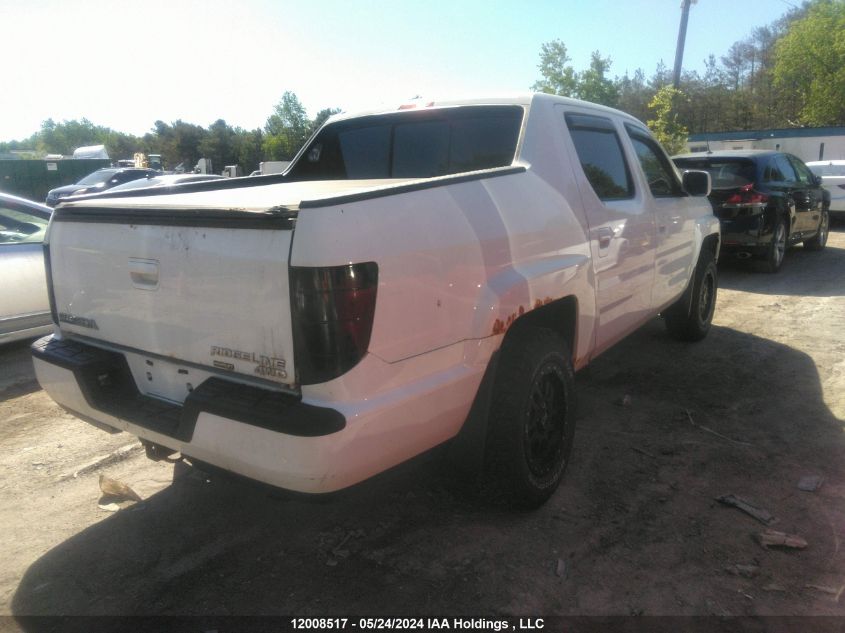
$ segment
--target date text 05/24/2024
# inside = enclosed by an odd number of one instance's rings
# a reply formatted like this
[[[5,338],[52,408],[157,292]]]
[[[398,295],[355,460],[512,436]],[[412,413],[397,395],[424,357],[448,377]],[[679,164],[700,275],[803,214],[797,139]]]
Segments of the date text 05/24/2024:
[[[521,630],[540,630],[544,628],[544,620],[540,618],[496,619],[472,618],[446,618],[428,617],[426,618],[292,618],[290,624],[294,630],[340,630],[349,629],[378,630],[417,630],[498,631]]]

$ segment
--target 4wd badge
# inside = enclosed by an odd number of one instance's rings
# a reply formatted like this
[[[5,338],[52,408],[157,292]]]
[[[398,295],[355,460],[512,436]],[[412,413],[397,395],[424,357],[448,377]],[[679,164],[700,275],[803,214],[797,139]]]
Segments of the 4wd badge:
[[[257,364],[253,372],[263,377],[283,379],[287,379],[286,362],[284,359],[257,354],[253,352],[247,352],[230,348],[218,346],[211,346],[210,356],[250,362]],[[224,364],[214,360],[214,366],[220,366]],[[232,369],[234,369],[234,364],[225,363]]]

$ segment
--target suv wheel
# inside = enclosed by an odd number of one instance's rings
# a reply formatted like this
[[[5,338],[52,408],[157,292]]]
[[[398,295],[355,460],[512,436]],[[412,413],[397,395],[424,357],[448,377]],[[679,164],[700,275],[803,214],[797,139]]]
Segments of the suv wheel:
[[[559,485],[569,461],[575,425],[574,414],[574,377],[569,350],[564,338],[550,329],[526,327],[509,335],[503,345],[490,410],[488,440],[485,456],[486,479],[494,496],[510,505],[528,509],[538,507],[552,495]]]
[[[824,249],[828,238],[829,230],[829,213],[827,209],[822,210],[822,216],[817,234],[812,238],[803,242],[805,248],[812,251],[819,251]]]
[[[763,260],[758,262],[758,269],[763,272],[771,273],[775,273],[779,271],[781,267],[785,253],[787,244],[787,235],[786,224],[783,219],[779,217],[776,221],[773,231],[771,241]]]

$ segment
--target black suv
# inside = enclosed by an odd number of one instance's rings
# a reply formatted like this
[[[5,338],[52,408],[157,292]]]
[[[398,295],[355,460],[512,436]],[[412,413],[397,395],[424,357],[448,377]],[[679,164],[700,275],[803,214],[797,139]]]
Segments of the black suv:
[[[672,157],[679,170],[706,170],[711,174],[712,190],[709,197],[715,214],[720,220],[722,237],[722,253],[732,253],[741,258],[754,258],[760,269],[767,272],[776,272],[780,269],[787,246],[801,242],[810,250],[823,250],[828,237],[830,197],[819,180],[801,160],[790,154],[765,150],[739,150],[689,154]]]
[[[46,200],[48,206],[54,207],[60,199],[72,195],[90,194],[104,191],[114,186],[138,179],[161,175],[161,172],[152,169],[142,168],[102,168],[86,176],[74,184],[62,186],[49,191]]]

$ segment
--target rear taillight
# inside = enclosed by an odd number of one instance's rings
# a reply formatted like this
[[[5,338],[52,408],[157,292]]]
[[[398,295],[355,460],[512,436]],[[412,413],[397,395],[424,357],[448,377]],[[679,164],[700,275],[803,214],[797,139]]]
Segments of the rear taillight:
[[[727,198],[724,203],[726,205],[765,205],[769,199],[768,195],[758,192],[753,189],[753,184],[748,184],[739,189],[738,191]]]
[[[348,371],[362,359],[368,349],[373,323],[378,277],[377,263],[368,262],[334,267],[291,267],[290,272],[293,328],[296,367],[300,384],[311,384],[328,381]]]

